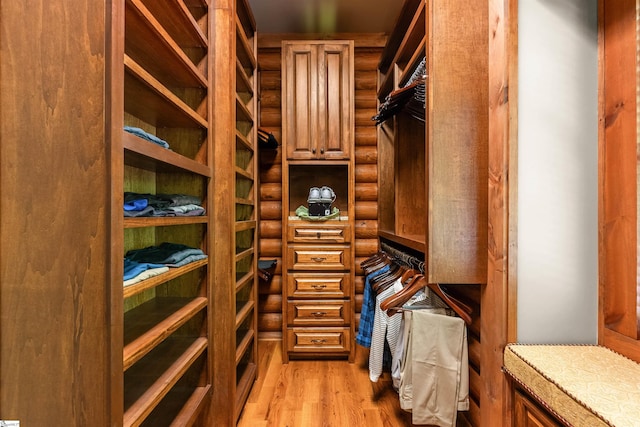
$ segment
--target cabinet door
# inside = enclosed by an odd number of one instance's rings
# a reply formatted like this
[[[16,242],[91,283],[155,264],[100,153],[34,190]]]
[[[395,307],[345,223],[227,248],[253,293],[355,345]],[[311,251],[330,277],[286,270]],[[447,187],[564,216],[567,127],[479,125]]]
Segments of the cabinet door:
[[[530,399],[519,391],[515,391],[514,400],[514,425],[517,427],[560,427],[560,424],[556,422],[552,416],[542,409]]]
[[[318,46],[318,99],[319,103],[318,112],[319,116],[318,121],[318,150],[320,158],[327,159],[348,159],[350,155],[350,146],[353,139],[353,68],[352,64],[353,58],[349,44],[341,43],[339,44],[327,44]]]
[[[283,47],[282,84],[283,91],[282,98],[284,102],[283,121],[284,140],[286,143],[287,157],[291,159],[315,159],[317,155],[318,135],[317,131],[318,125],[318,96],[317,49],[310,43],[285,43]]]
[[[349,159],[354,134],[353,49],[353,42],[320,43],[316,42],[283,42],[282,84],[283,114],[283,141],[286,146],[287,158],[295,160]]]

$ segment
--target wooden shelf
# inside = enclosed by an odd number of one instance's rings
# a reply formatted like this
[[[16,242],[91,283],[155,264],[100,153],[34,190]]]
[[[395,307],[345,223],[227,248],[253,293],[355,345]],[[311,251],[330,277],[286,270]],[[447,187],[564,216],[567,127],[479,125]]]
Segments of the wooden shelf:
[[[173,87],[198,87],[206,89],[208,85],[207,79],[158,21],[141,0],[126,0],[126,7],[125,31],[127,35],[125,42],[125,53],[136,60],[141,66],[165,85]],[[169,1],[153,6],[154,11],[162,11],[166,15],[181,10],[177,2]],[[182,20],[178,25],[182,25],[184,29],[191,28],[195,30],[191,22]],[[206,47],[206,42],[203,46],[201,41],[200,47]]]
[[[398,84],[399,87],[403,87],[407,84],[413,73],[416,69],[420,63],[422,59],[426,57],[426,43],[427,37],[425,35],[413,55],[409,60],[406,67],[403,71],[399,77]]]
[[[236,175],[240,178],[249,180],[253,181],[255,179],[253,174],[244,170],[239,167],[236,167]]]
[[[211,253],[213,242],[211,225],[214,221],[213,166],[213,125],[211,108],[213,95],[211,74],[214,68],[211,26],[214,9],[209,0],[124,0],[114,11],[114,18],[121,21],[113,26],[124,30],[124,41],[114,45],[118,57],[112,60],[120,69],[114,69],[112,79],[121,92],[115,94],[115,109],[120,98],[125,110],[113,112],[125,118],[119,123],[141,128],[166,140],[169,145],[167,149],[123,130],[113,138],[115,143],[122,141],[122,155],[113,151],[115,168],[124,163],[124,176],[115,174],[113,201],[122,199],[122,191],[197,194],[207,212],[204,216],[151,217],[122,217],[121,206],[112,206],[121,230],[114,230],[114,243],[117,251],[157,244],[163,241],[184,243]],[[124,426],[150,425],[183,427],[211,420],[202,416],[209,409],[213,393],[213,352],[209,343],[216,333],[212,328],[210,304],[212,295],[210,258],[205,258],[123,288],[115,280],[112,295],[123,294],[114,311],[124,313],[120,324],[114,327],[115,354],[122,354],[122,360],[111,364],[123,369],[124,413],[115,414],[114,423],[120,415]],[[121,400],[117,386],[111,396],[116,402]]]
[[[236,293],[237,293],[242,289],[247,286],[249,286],[253,285],[254,276],[253,272],[249,272],[245,274],[242,274],[240,278],[236,281]]]
[[[237,58],[245,69],[255,70],[257,66],[257,61],[252,47],[244,32],[244,28],[238,19],[236,22],[236,45],[237,53],[236,51]]]
[[[228,197],[217,197],[213,218],[216,224],[223,224],[214,231],[215,250],[223,259],[216,261],[214,276],[222,281],[213,287],[213,297],[222,308],[216,310],[216,323],[224,325],[216,330],[216,339],[222,355],[214,358],[213,368],[217,383],[228,385],[227,389],[214,391],[212,421],[211,425],[235,425],[255,376],[255,367],[252,378],[243,377],[242,387],[238,387],[241,372],[237,369],[236,354],[243,353],[243,363],[257,363],[257,346],[252,344],[257,334],[257,318],[255,314],[257,297],[257,214],[258,192],[257,137],[258,107],[256,33],[255,21],[247,0],[219,0],[213,9],[215,29],[222,28],[212,40],[214,50],[225,54],[214,56],[214,72],[221,76],[212,95],[214,106],[214,158],[221,159],[220,167],[213,170],[215,183],[228,190]],[[253,338],[246,342],[248,334]]]
[[[207,216],[186,216],[184,217],[127,217],[124,221],[124,228],[160,227],[163,226],[175,226],[193,224],[205,224],[209,221]]]
[[[240,97],[236,94],[236,121],[254,123],[254,117]]]
[[[236,143],[245,149],[254,152],[254,147],[252,143],[238,130],[236,130]]]
[[[245,402],[248,396],[256,376],[257,371],[257,367],[255,363],[248,363],[241,374],[236,386],[235,418],[237,419],[239,417],[243,407],[243,402]]]
[[[156,298],[139,306],[125,314],[124,319],[125,324],[123,358],[123,367],[125,371],[152,350],[175,331],[198,313],[207,307],[207,297],[198,297],[193,299],[179,298]]]
[[[414,16],[409,27],[396,51],[391,63],[401,69],[389,68],[386,70],[384,79],[380,86],[378,93],[378,99],[382,101],[387,95],[395,89],[401,87],[402,78],[396,79],[396,73],[406,74],[407,69],[411,68],[408,64],[423,52],[426,41],[425,26],[425,3],[421,1]]]
[[[155,172],[186,172],[195,174],[210,178],[212,174],[209,166],[181,155],[169,149],[166,149],[156,144],[138,137],[128,132],[123,131],[124,161],[125,165],[132,166],[137,168]]]
[[[187,2],[181,0],[165,1],[163,2],[143,0],[145,5],[153,15],[162,25],[180,47],[198,48],[202,48],[205,52],[208,47],[208,36],[203,32],[188,6],[203,8],[207,7],[206,1],[199,4],[191,5],[186,4]]]
[[[148,72],[131,58],[125,55],[125,111],[157,127],[183,127],[190,128],[199,127],[205,130],[208,126],[207,119],[197,113],[183,101],[163,85]]]
[[[239,59],[236,59],[236,91],[239,93],[246,93],[250,97],[254,97],[254,89],[250,78],[242,67],[242,65]]]
[[[393,62],[393,59],[396,53],[399,49],[402,41],[405,37],[408,28],[421,4],[424,4],[424,0],[406,0],[395,24],[394,29],[389,37],[386,45],[379,62],[378,69],[386,73]]]
[[[379,230],[378,235],[382,238],[422,253],[426,253],[426,246],[423,235],[417,236],[401,236],[391,232]]]
[[[236,4],[236,11],[239,23],[240,23],[244,33],[247,34],[254,34],[256,31],[256,22],[255,20],[249,4],[246,0],[238,0]]]
[[[235,200],[236,204],[240,205],[253,206],[255,205],[255,202],[253,200],[240,198],[236,198]]]
[[[242,307],[238,309],[237,307],[236,322],[236,329],[241,325],[243,321],[247,318],[249,314],[253,312],[255,302],[251,301],[246,301]]]
[[[235,257],[235,261],[238,262],[243,259],[248,257],[254,254],[254,248],[252,247],[249,248],[241,251],[242,252],[237,253]]]
[[[205,385],[207,386],[197,387],[193,392],[171,424],[170,427],[181,427],[185,426],[189,427],[193,425],[199,415],[209,403],[209,399],[211,394],[211,385]]]
[[[248,221],[240,221],[236,222],[235,227],[236,232],[254,229],[257,227],[257,222],[254,220],[250,220]]]
[[[140,282],[123,288],[123,298],[128,298],[143,292],[148,289],[151,289],[194,270],[204,267],[208,264],[208,259],[204,259],[202,260],[196,261],[181,267],[174,268],[170,268],[169,271],[160,275],[149,278]]]
[[[188,348],[176,358],[172,357],[177,350],[181,350],[180,346],[174,342],[164,348],[165,356],[161,360],[155,359],[143,362],[136,371],[125,377],[127,383],[136,383],[125,391],[125,405],[126,411],[124,415],[123,426],[130,426],[139,425],[153,410],[207,348],[207,338],[201,337],[194,340]],[[154,372],[162,373],[156,378],[152,377]],[[143,390],[142,394],[138,395],[139,391]]]

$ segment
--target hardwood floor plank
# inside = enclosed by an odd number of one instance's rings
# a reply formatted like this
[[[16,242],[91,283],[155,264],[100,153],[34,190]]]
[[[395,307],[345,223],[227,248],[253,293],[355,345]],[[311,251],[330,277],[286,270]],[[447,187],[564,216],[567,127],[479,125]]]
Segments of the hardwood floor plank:
[[[399,405],[398,396],[392,386],[390,376],[386,372],[377,383],[371,383],[368,374],[368,351],[361,348],[357,350],[354,364],[341,360],[293,360],[286,364],[282,363],[281,342],[259,340],[259,376],[251,392],[239,421],[238,427],[338,427],[347,426],[370,427],[412,427],[411,414],[402,410]]]

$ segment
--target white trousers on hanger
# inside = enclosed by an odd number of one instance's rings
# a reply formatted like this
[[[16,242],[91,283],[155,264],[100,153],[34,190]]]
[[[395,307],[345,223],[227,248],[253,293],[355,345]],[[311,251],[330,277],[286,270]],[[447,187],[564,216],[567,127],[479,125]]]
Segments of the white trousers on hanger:
[[[469,388],[468,353],[466,326],[461,318],[434,313],[430,310],[406,311],[405,312],[405,328],[402,339],[406,339],[405,352],[401,369],[399,394],[401,408],[412,411],[412,423],[417,424],[429,424],[444,427],[452,427],[456,426],[457,410],[469,410],[468,386]]]

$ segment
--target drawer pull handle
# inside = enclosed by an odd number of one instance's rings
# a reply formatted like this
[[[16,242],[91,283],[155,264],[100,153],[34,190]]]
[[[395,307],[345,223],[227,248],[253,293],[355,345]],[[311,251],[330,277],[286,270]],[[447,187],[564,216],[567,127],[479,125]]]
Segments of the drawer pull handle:
[[[311,343],[316,344],[322,344],[326,342],[326,340],[324,339],[313,339],[312,338]]]
[[[328,313],[324,312],[315,312],[311,313],[312,316],[317,317],[321,317],[326,315]]]
[[[311,260],[312,260],[319,263],[324,261],[327,259],[324,257],[312,257]]]
[[[316,284],[312,285],[313,288],[317,290],[320,290],[326,288],[326,285],[322,284]]]

